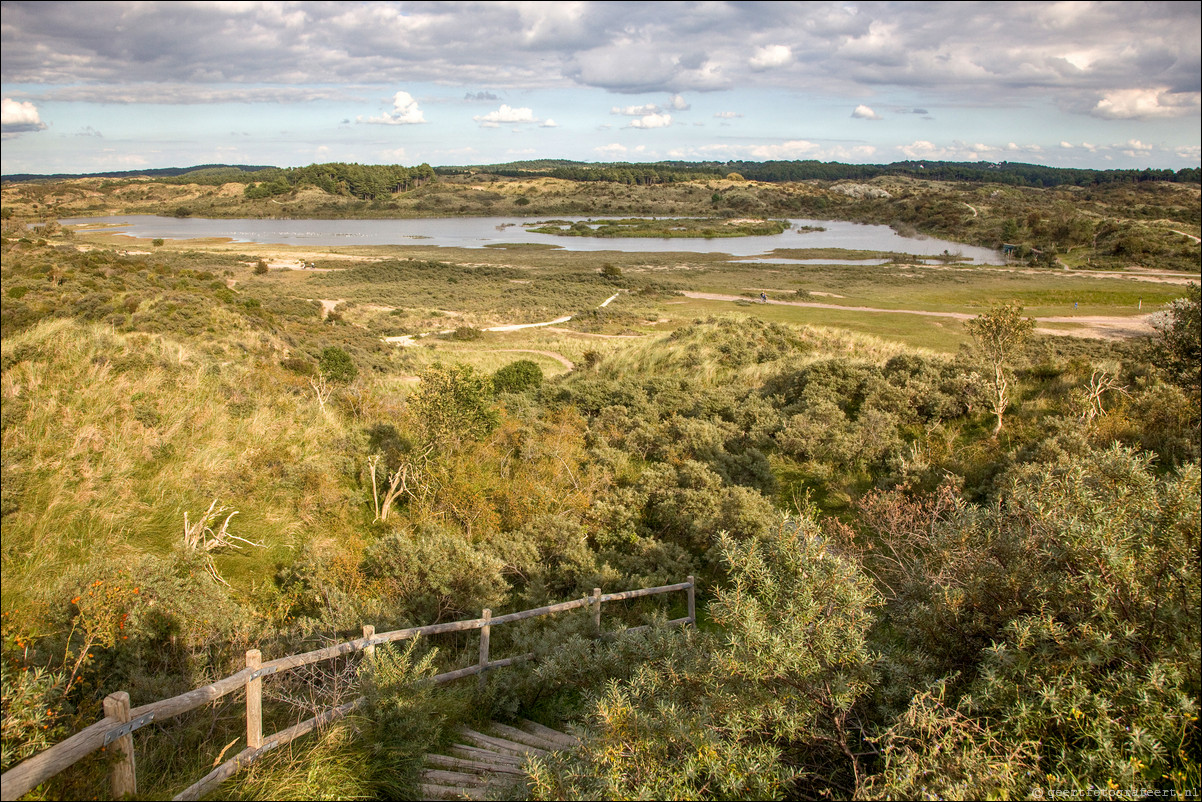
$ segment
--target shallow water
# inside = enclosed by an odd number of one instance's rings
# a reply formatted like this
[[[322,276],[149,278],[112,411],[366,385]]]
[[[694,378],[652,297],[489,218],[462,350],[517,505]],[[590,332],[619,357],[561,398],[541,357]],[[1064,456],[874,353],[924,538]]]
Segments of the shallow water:
[[[95,218],[72,218],[59,221],[65,225],[104,225],[107,231],[151,239],[228,238],[236,242],[309,246],[386,245],[417,245],[441,247],[476,248],[501,244],[548,244],[572,251],[679,252],[717,253],[740,257],[767,255],[775,248],[834,248],[901,252],[919,255],[938,255],[944,252],[958,253],[975,263],[1001,263],[1000,252],[938,239],[903,237],[886,226],[792,218],[793,228],[777,235],[713,239],[695,238],[608,238],[566,237],[528,232],[522,225],[538,222],[539,218],[475,217],[371,220],[239,219],[180,218],[142,215]],[[826,230],[802,232],[795,229],[804,226],[822,226]],[[600,218],[568,217],[570,221]]]

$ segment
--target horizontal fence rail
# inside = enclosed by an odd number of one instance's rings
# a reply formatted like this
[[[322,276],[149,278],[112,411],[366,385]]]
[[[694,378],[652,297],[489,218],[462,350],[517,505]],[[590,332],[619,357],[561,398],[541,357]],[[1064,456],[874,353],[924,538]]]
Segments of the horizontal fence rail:
[[[688,616],[669,621],[667,625],[695,626],[695,579],[691,576],[683,583],[604,594],[597,587],[589,597],[493,617],[487,608],[479,619],[443,623],[376,633],[372,625],[363,626],[363,637],[313,651],[262,662],[259,650],[248,650],[245,668],[228,677],[174,697],[130,709],[128,693],[117,692],[104,699],[104,718],[54,746],[18,764],[0,777],[0,798],[6,802],[17,799],[94,752],[114,745],[118,757],[111,770],[110,781],[115,799],[137,792],[132,732],[148,724],[172,718],[218,700],[231,693],[246,689],[247,748],[174,797],[178,799],[197,799],[268,752],[356,710],[365,700],[361,698],[329,710],[271,736],[262,736],[262,679],[323,661],[361,652],[371,655],[375,646],[418,637],[475,630],[481,630],[479,663],[433,676],[432,681],[439,684],[478,674],[482,687],[488,671],[535,658],[533,653],[496,660],[488,659],[491,627],[588,607],[599,636],[602,603],[686,590]],[[625,631],[647,629],[642,625]]]

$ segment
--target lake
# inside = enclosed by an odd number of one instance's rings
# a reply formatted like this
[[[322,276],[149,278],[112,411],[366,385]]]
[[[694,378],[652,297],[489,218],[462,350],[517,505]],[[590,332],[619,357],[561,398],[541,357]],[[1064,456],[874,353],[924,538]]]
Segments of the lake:
[[[933,238],[901,236],[887,226],[792,218],[792,228],[778,235],[710,239],[698,238],[610,238],[566,237],[528,232],[523,226],[537,222],[540,218],[483,217],[354,220],[181,218],[145,215],[61,219],[63,225],[102,225],[109,232],[150,239],[227,238],[236,242],[306,246],[395,245],[476,248],[506,243],[554,245],[569,251],[681,252],[720,253],[738,257],[770,256],[775,248],[831,248],[901,252],[930,257],[944,252],[959,253],[976,264],[996,264],[1004,262],[998,251]],[[802,226],[822,226],[824,231],[798,231]],[[564,217],[571,221],[603,218]]]

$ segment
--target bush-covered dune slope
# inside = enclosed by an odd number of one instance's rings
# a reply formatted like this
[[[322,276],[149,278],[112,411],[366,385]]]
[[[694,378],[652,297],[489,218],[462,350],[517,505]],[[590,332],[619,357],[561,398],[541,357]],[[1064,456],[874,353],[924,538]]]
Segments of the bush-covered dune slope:
[[[1013,305],[992,306],[964,328],[961,351],[941,354],[883,338],[767,320],[753,309],[686,319],[670,317],[679,297],[648,282],[635,288],[620,327],[642,336],[603,337],[585,325],[555,333],[482,334],[491,312],[483,289],[527,280],[517,269],[398,262],[392,270],[459,275],[466,310],[437,310],[399,294],[377,309],[364,298],[324,314],[330,288],[360,292],[344,274],[257,272],[255,255],[167,247],[142,255],[27,236],[3,241],[2,428],[3,765],[5,769],[96,719],[104,695],[126,689],[137,706],[234,672],[249,647],[272,659],[356,635],[364,622],[387,628],[518,610],[589,594],[699,578],[699,628],[594,640],[586,617],[546,620],[492,633],[494,654],[537,653],[534,666],[497,672],[482,693],[473,684],[434,690],[421,677],[475,661],[475,635],[419,642],[407,651],[382,649],[370,672],[345,663],[268,683],[269,732],[364,693],[360,714],[263,759],[217,792],[232,798],[415,797],[420,755],[450,739],[458,725],[522,715],[589,735],[577,754],[533,763],[520,795],[536,798],[1015,798],[1092,788],[1190,789],[1199,786],[1199,290],[1183,290],[1151,340],[1099,341],[1038,337]],[[151,799],[176,792],[245,745],[239,697],[138,731],[139,794]],[[36,798],[92,796],[105,786],[106,758],[96,755],[34,792]],[[605,275],[563,268],[551,290],[590,310],[612,290]],[[682,600],[606,606],[606,629],[681,616]],[[381,342],[389,327],[454,321],[454,313],[478,317],[409,349]]]

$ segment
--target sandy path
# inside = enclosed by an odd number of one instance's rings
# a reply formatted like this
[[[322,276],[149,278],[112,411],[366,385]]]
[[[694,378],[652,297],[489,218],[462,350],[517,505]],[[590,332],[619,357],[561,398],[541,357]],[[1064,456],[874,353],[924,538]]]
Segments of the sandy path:
[[[1190,239],[1196,243],[1202,242],[1199,237],[1193,235],[1185,232],[1174,229],[1170,229],[1173,233],[1177,233]]]
[[[1039,328],[1040,333],[1105,338],[1123,338],[1151,334],[1154,330],[1147,320],[1150,315],[1125,317],[1117,316],[1060,316],[1035,318],[1037,323],[1069,323],[1081,325],[1082,329],[1068,331],[1059,329]],[[971,320],[979,315],[964,313],[848,306],[815,302],[783,301],[769,299],[766,303],[771,304],[852,312],[906,314],[962,320]],[[751,301],[752,299],[742,296],[684,291],[683,296],[705,300],[738,301]]]
[[[337,305],[344,302],[342,299],[334,300],[318,299],[322,307],[322,320],[328,318],[329,314],[335,311]]]
[[[484,328],[482,331],[491,332],[508,332],[532,328],[556,326],[571,320],[573,316],[567,315],[548,321],[524,324],[507,324]],[[384,342],[405,346],[416,346],[418,340],[435,333],[442,334],[453,333],[453,329],[439,332],[430,332],[412,335],[403,335],[383,338]],[[555,352],[537,351],[531,351],[527,349],[500,349],[504,350],[512,350],[543,354],[555,359],[568,366],[569,370],[573,368],[573,364],[568,360]],[[599,307],[606,307],[623,293],[617,292],[601,303]]]
[[[572,315],[568,315],[549,321],[536,323],[522,324],[510,324],[484,328],[483,331],[496,332],[508,332],[531,328],[551,326],[570,321]]]
[[[640,339],[649,335],[641,334],[608,334],[580,331],[554,326],[547,330],[563,334],[584,337],[608,339]]]
[[[502,352],[519,353],[531,353],[545,356],[555,360],[566,367],[570,371],[574,369],[574,364],[559,352],[545,350],[525,349],[497,349]]]

